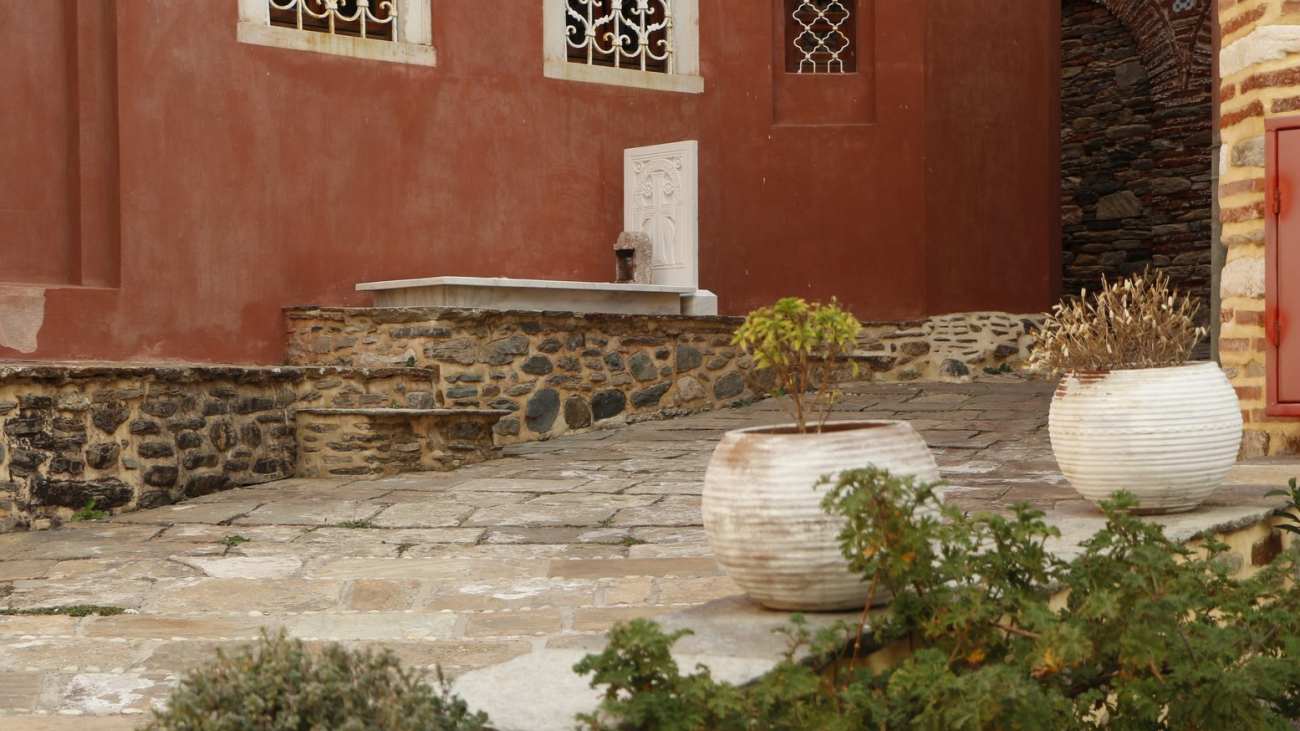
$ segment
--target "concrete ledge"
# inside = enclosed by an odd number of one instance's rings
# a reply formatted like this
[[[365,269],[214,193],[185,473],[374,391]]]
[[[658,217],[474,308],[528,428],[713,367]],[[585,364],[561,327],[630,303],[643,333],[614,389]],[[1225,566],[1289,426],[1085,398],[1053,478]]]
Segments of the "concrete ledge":
[[[683,313],[683,296],[696,294],[695,288],[657,285],[523,279],[444,276],[431,278],[365,283],[356,285],[356,290],[373,292],[376,307],[463,307],[504,310],[549,311],[557,310],[588,313],[612,313],[634,315],[679,315]]]
[[[459,323],[471,323],[488,320],[549,319],[573,319],[577,325],[615,325],[633,327],[643,324],[665,326],[720,327],[728,333],[745,321],[743,317],[735,316],[642,315],[618,313],[580,312],[565,310],[529,310],[452,306],[352,307],[301,306],[283,309],[289,321],[321,319],[342,322],[349,319],[384,324],[417,323],[440,321]]]

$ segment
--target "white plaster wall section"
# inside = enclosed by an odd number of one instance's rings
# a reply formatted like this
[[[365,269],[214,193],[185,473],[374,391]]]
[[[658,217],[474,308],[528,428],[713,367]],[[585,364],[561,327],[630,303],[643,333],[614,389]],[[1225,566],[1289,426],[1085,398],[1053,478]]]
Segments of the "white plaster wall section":
[[[1260,27],[1243,37],[1225,47],[1220,51],[1219,64],[1220,77],[1226,79],[1252,66],[1270,61],[1281,60],[1294,53],[1300,53],[1300,25],[1271,25]]]
[[[653,243],[652,284],[690,287],[695,290],[699,288],[698,265],[698,141],[689,140],[679,142],[625,150],[624,160],[624,230],[648,233]]]
[[[38,335],[44,324],[45,310],[45,289],[37,287],[0,287],[0,348],[9,348],[25,354],[36,352],[38,345]]]

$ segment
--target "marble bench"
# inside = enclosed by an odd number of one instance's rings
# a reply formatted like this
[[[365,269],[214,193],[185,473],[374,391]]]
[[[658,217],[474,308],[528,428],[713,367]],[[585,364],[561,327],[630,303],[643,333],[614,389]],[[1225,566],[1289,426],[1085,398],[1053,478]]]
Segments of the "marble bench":
[[[483,309],[556,311],[642,315],[717,315],[717,298],[711,292],[683,286],[444,276],[431,278],[364,283],[356,285],[356,290],[373,292],[375,307],[453,307]]]

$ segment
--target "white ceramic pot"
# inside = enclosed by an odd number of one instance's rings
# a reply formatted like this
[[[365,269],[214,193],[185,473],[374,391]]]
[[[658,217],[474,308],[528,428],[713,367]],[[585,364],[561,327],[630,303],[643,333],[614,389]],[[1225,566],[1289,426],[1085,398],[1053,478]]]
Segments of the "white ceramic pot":
[[[1137,495],[1141,506],[1133,512],[1144,514],[1173,513],[1194,509],[1220,485],[1236,460],[1242,436],[1242,418],[1236,392],[1218,366],[1212,362],[1174,367],[1066,374],[1055,392],[1050,411],[1049,430],[1053,450],[1060,468],[1075,489],[1092,503],[1107,499],[1116,491],[1125,490]]]
[[[729,577],[761,604],[776,609],[798,611],[828,611],[862,608],[870,588],[859,575],[850,573],[837,541],[844,519],[824,513],[819,506],[827,488],[813,488],[820,476],[873,465],[897,474],[915,474],[921,481],[938,481],[939,471],[924,441],[906,422],[894,421],[831,422],[822,434],[797,434],[793,426],[752,428],[728,432],[715,451],[704,476],[703,518],[711,549]],[[888,600],[888,596],[878,591],[875,599],[878,604]]]

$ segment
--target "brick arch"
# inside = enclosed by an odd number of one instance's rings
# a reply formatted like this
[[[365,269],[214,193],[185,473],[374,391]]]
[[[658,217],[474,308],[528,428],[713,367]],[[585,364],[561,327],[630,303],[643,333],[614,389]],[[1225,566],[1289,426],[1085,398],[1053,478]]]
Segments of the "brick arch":
[[[1197,76],[1209,76],[1212,66],[1212,18],[1211,4],[1216,0],[1191,0],[1190,9],[1179,11],[1173,9],[1176,0],[1086,0],[1106,8],[1122,22],[1136,42],[1153,89],[1154,99],[1159,106],[1166,106],[1173,100],[1180,104],[1185,94],[1194,89]]]

